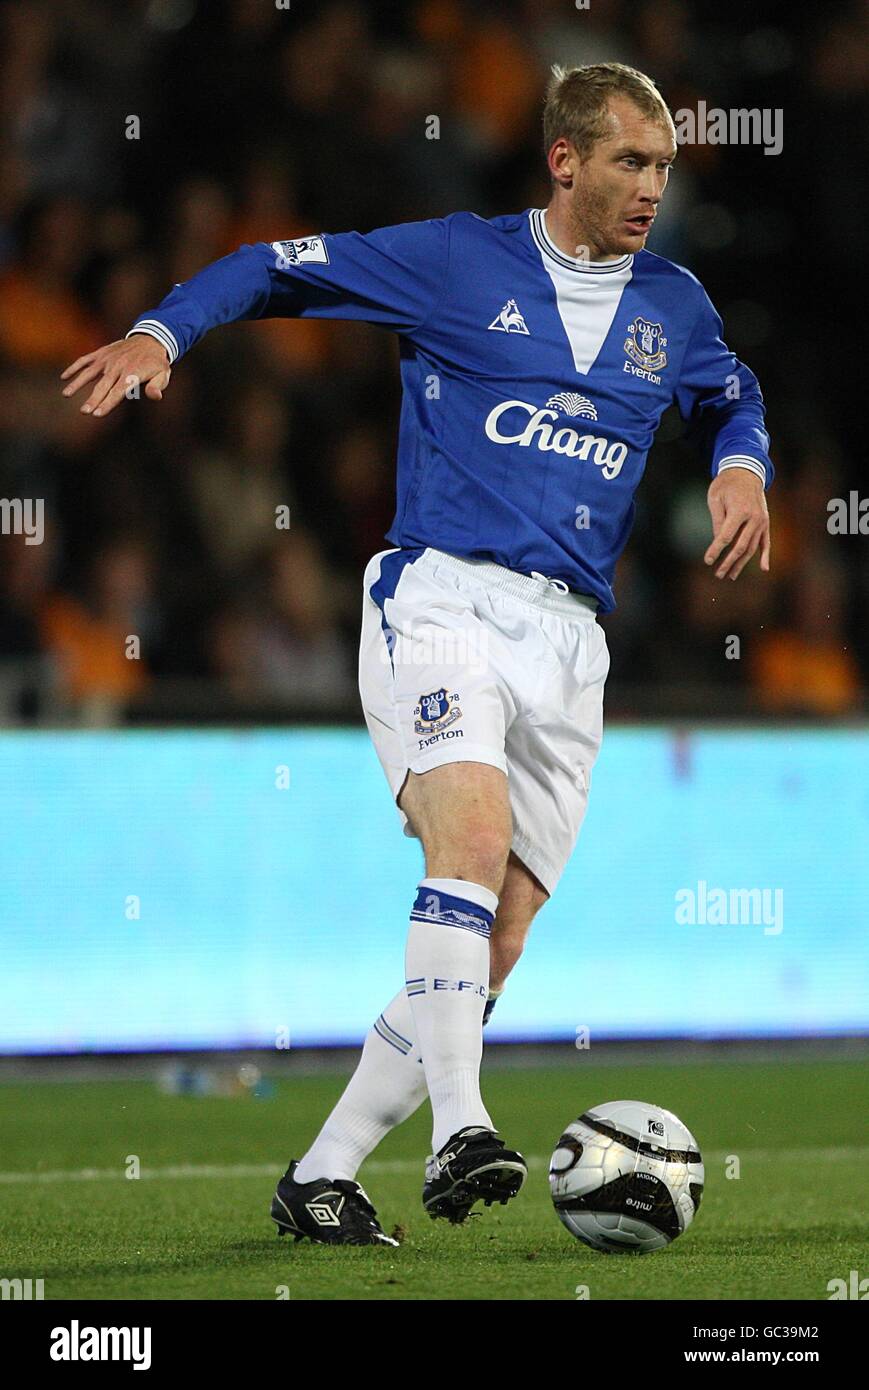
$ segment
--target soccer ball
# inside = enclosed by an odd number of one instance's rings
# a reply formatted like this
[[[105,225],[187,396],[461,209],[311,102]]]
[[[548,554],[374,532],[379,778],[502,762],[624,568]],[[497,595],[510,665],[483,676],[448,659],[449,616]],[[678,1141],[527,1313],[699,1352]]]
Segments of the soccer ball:
[[[589,1109],[565,1129],[551,1158],[549,1177],[552,1199],[558,1216],[570,1233],[597,1251],[612,1253],[645,1253],[662,1249],[688,1228],[699,1206],[704,1184],[704,1167],[695,1138],[673,1113],[654,1105],[636,1101],[614,1101]]]

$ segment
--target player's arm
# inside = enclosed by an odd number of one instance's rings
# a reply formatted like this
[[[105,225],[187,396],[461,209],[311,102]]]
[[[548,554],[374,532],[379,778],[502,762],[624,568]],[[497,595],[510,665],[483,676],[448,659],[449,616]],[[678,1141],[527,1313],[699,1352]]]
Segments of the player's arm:
[[[712,481],[707,495],[714,537],[704,556],[706,565],[717,565],[716,577],[736,579],[759,549],[761,570],[770,570],[770,525],[765,493],[774,476],[765,424],[763,399],[755,375],[729,351],[722,339],[722,323],[705,293],[701,290],[702,302],[682,365],[676,396],[681,413],[710,456]]]
[[[364,320],[410,335],[428,319],[443,294],[449,250],[449,219],[386,227],[366,235],[353,232],[244,246],[173,288],[160,305],[139,317],[125,338],[84,355],[62,373],[67,397],[90,385],[91,391],[81,411],[103,417],[123,399],[133,384],[143,385],[147,397],[159,400],[170,378],[171,367],[211,329],[237,320],[270,317],[315,317]]]

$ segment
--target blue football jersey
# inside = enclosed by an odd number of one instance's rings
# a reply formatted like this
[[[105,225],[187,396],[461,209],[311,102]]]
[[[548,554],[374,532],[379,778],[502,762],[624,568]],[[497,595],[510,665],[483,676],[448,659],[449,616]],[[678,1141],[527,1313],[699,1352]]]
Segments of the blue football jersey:
[[[158,337],[174,362],[213,327],[239,319],[282,316],[358,319],[390,328],[399,335],[403,393],[398,445],[397,512],[386,540],[411,554],[429,546],[466,558],[487,559],[524,574],[536,571],[596,598],[604,612],[614,607],[611,577],[633,523],[634,498],[662,412],[674,401],[706,448],[713,477],[724,467],[747,467],[769,484],[773,476],[761,394],[754,374],[724,346],[720,318],[692,273],[645,250],[599,264],[566,256],[548,236],[544,210],[486,219],[467,213],[360,233],[327,234],[242,247],[180,285],[130,329]]]

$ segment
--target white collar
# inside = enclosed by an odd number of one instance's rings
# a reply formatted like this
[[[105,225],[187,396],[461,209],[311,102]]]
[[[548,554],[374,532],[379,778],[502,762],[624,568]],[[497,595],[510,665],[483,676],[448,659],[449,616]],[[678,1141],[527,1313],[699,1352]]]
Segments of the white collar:
[[[545,221],[545,209],[531,209],[529,215],[531,234],[541,253],[563,268],[582,274],[595,276],[617,274],[630,269],[633,261],[633,253],[627,253],[616,260],[596,262],[581,258],[570,257],[560,250],[549,237]]]

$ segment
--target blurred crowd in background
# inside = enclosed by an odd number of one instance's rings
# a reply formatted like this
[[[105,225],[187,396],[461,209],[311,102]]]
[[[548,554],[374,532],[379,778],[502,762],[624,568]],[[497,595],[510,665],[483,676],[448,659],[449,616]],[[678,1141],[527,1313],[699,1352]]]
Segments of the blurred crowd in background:
[[[771,494],[774,569],[767,579],[754,564],[736,584],[716,582],[701,561],[709,536],[705,467],[685,442],[679,416],[666,415],[639,493],[636,529],[615,581],[619,609],[605,621],[613,659],[608,709],[624,717],[717,714],[832,717],[865,711],[869,538],[828,532],[829,502],[864,488],[861,384],[864,326],[856,292],[866,220],[867,11],[860,5],[725,4],[670,0],[516,0],[405,0],[404,4],[259,0],[60,0],[6,4],[0,12],[0,497],[45,498],[45,541],[0,536],[0,719],[199,719],[271,715],[359,717],[355,670],[363,568],[392,521],[399,382],[395,339],[363,324],[281,321],[237,325],[213,334],[178,366],[162,403],[128,402],[101,423],[60,397],[59,371],[80,354],[123,335],[133,320],[204,264],[248,242],[376,226],[470,209],[486,217],[547,203],[539,117],[549,66],[619,59],[652,75],[673,110],[698,106],[782,108],[784,151],[768,157],[761,146],[683,145],[649,248],[692,268],[722,313],[728,343],[761,378],[778,477]],[[290,530],[275,530],[275,508],[291,508]],[[127,635],[141,638],[139,659],[128,659]],[[426,138],[428,116],[439,116],[439,139]]]

